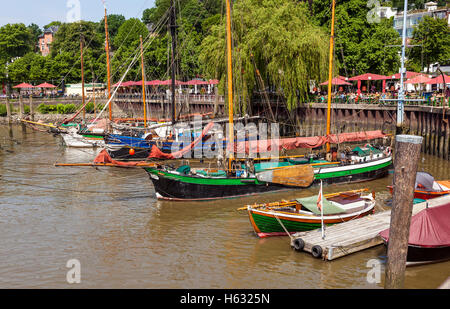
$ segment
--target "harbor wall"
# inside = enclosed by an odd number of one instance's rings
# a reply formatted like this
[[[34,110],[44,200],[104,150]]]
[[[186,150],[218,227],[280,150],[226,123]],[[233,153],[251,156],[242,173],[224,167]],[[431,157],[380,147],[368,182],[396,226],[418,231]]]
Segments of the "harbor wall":
[[[433,155],[450,161],[450,108],[446,106],[414,105],[405,105],[405,110],[403,128],[404,133],[418,135],[424,137],[422,152]],[[260,101],[251,105],[251,115],[260,116],[268,121],[274,121],[280,124],[280,136],[313,136],[326,134],[327,103],[306,103],[289,112],[284,104],[270,102],[273,113],[269,113],[268,104]],[[387,133],[395,134],[396,126],[397,108],[396,104],[345,104],[333,103],[331,110],[331,133],[353,132],[368,130],[381,130]],[[212,113],[218,116],[226,116],[227,110],[222,96],[206,95],[204,96],[183,96],[177,97],[177,115],[198,113],[203,114]],[[114,100],[113,109],[114,115],[133,117],[143,117],[143,106],[141,97],[132,99],[128,98],[119,98]],[[170,100],[161,96],[149,96],[147,102],[149,118],[170,118],[171,110]],[[58,99],[45,99],[39,100],[33,99],[33,105],[37,106],[41,103],[49,104],[70,103],[81,104],[81,99],[68,98],[64,100]],[[50,116],[36,115],[37,119],[45,119]],[[107,100],[97,100],[101,104],[105,104]],[[20,104],[17,102],[11,102],[13,106]],[[63,118],[68,115],[58,115]],[[6,103],[0,100],[0,104]],[[4,118],[0,122],[6,122]],[[25,105],[29,102],[24,100]]]

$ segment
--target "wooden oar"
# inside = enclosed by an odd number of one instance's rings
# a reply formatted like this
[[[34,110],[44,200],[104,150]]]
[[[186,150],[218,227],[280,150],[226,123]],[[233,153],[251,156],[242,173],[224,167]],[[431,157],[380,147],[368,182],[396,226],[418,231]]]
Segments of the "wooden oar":
[[[256,178],[260,181],[271,183],[278,184],[295,187],[309,187],[314,180],[314,171],[311,165],[295,165],[281,169],[277,169],[264,171],[257,173]]]

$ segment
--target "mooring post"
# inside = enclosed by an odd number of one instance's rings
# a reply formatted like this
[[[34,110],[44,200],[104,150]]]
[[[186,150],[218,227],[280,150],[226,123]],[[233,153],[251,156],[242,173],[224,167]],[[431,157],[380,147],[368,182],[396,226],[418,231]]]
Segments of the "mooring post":
[[[394,174],[393,181],[393,201],[391,215],[389,237],[387,253],[385,288],[389,289],[398,288],[403,288],[404,282],[404,275],[406,267],[406,261],[411,217],[417,168],[423,138],[419,136],[409,135],[397,135],[395,146]]]
[[[30,112],[31,120],[34,121],[34,111],[33,104],[32,95],[30,94],[29,98],[29,102]]]
[[[21,94],[19,96],[19,117],[22,118],[23,118],[24,112],[23,98]]]
[[[10,123],[11,121],[11,106],[10,104],[8,94],[6,97],[6,106],[7,116]]]

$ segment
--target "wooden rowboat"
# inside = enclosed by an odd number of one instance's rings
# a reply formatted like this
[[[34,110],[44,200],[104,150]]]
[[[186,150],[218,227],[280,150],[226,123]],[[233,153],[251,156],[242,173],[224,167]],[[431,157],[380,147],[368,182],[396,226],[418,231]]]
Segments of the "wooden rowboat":
[[[301,198],[288,201],[283,201],[267,204],[251,205],[247,205],[247,209],[251,225],[258,236],[262,238],[272,236],[282,236],[287,235],[286,230],[290,234],[298,232],[316,229],[321,227],[321,215],[320,211],[317,207],[317,196],[311,196],[306,198]],[[348,221],[367,215],[374,212],[375,203],[374,194],[362,195],[369,190],[366,189],[342,192],[324,196],[323,215],[323,221],[325,225],[330,225]]]
[[[415,188],[414,193],[414,198],[419,199],[426,200],[431,199],[445,195],[450,194],[450,180],[435,181],[432,175],[424,172],[418,172],[416,178]],[[393,186],[387,186],[391,194],[393,194]]]

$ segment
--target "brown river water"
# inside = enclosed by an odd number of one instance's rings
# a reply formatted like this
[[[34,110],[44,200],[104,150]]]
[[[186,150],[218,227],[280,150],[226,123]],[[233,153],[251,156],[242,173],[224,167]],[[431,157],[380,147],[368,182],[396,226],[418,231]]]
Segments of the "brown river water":
[[[70,149],[63,146],[61,137],[19,126],[0,125],[0,288],[136,288],[165,289],[296,289],[348,288],[383,289],[386,252],[382,245],[330,262],[319,260],[306,253],[299,253],[290,248],[289,237],[257,238],[254,234],[246,213],[236,210],[248,203],[265,202],[317,194],[317,189],[289,191],[245,198],[208,202],[189,203],[160,201],[156,200],[151,182],[143,169],[75,167],[54,167],[54,163],[91,162],[98,150]],[[450,262],[407,268],[404,288],[438,288],[450,275]],[[392,174],[385,178],[364,183],[324,187],[324,193],[367,187],[376,192],[378,211],[390,208],[383,203],[391,196],[385,187],[392,182]],[[439,179],[449,179],[450,162],[427,155],[421,155],[419,170],[427,171]],[[78,259],[81,283],[69,284],[66,277],[72,266],[65,266],[70,259]],[[373,259],[380,262],[381,279],[378,283],[367,279],[370,268],[367,263]]]

